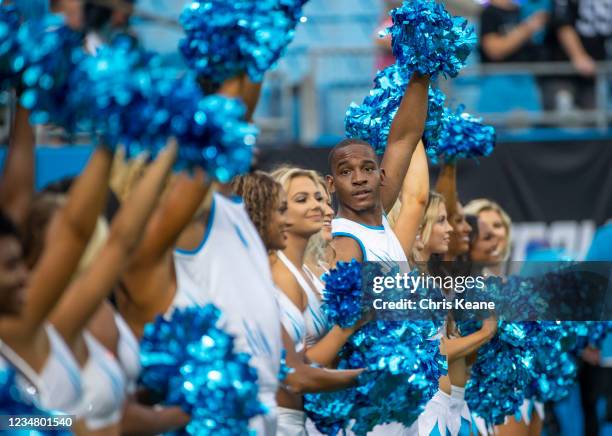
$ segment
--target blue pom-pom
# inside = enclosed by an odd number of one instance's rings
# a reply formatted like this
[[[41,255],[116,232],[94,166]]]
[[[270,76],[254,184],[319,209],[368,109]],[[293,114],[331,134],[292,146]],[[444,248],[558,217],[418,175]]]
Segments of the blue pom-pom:
[[[120,144],[125,147],[130,157],[146,150],[153,156],[164,146],[170,137],[176,138],[179,145],[178,162],[183,167],[201,166],[213,178],[225,183],[236,175],[244,173],[250,168],[252,153],[258,131],[253,125],[243,121],[246,109],[240,101],[220,96],[204,96],[193,75],[178,76],[176,71],[162,67],[160,58],[134,48],[129,40],[122,39],[109,46],[101,47],[95,56],[88,56],[79,63],[72,76],[74,85],[70,91],[69,97],[73,110],[81,114],[81,124],[87,124],[93,133],[99,133],[105,145],[113,149]]]
[[[14,368],[0,365],[0,414],[6,416],[33,416],[45,418],[51,418],[55,416],[61,419],[61,413],[52,412],[43,410],[38,406],[36,398],[19,386],[17,382],[17,373]],[[15,428],[10,430],[10,435],[21,436],[45,436],[50,435],[65,436],[73,434],[69,431],[65,431],[58,428],[57,430],[33,430],[27,429],[21,430]]]
[[[474,30],[465,19],[458,17],[452,17],[445,9],[443,5],[433,0],[416,0],[414,1],[405,1],[402,6],[392,11],[393,25],[390,30],[392,37],[392,44],[393,52],[399,64],[423,75],[427,74],[433,76],[442,73],[446,76],[455,77],[463,67],[477,40]]]
[[[534,355],[533,364],[530,369],[530,382],[527,394],[527,398],[534,398],[538,401],[543,402],[553,401],[554,402],[561,401],[569,395],[576,381],[577,367],[575,359],[568,351],[565,346],[568,330],[564,323],[539,321],[533,323],[535,327],[532,334],[537,335],[537,339],[532,342],[534,346]]]
[[[347,427],[352,422],[351,431],[357,435],[364,435],[377,425],[392,422],[398,422],[409,428],[438,389],[438,378],[445,372],[446,360],[439,352],[439,341],[427,339],[436,333],[437,329],[434,323],[425,321],[407,322],[395,322],[377,321],[369,323],[353,334],[341,352],[338,368],[365,368],[366,370],[358,379],[358,386],[339,392],[327,394],[306,395],[305,409],[319,430],[329,434],[336,434],[339,429]]]
[[[24,22],[20,27],[16,35],[19,51],[12,62],[13,70],[20,75],[23,91],[20,97],[20,104],[31,111],[30,119],[32,123],[41,124],[52,122],[64,126],[76,126],[75,114],[67,100],[71,83],[71,73],[75,65],[85,54],[82,48],[82,34],[74,31],[64,24],[63,18],[57,15],[48,14],[39,20],[32,20]]]
[[[191,415],[191,421],[185,430],[188,435],[238,435],[248,433],[248,420],[267,411],[257,398],[258,390],[256,370],[249,365],[249,355],[234,352],[234,338],[217,326],[221,311],[212,305],[206,306],[175,310],[169,321],[159,316],[155,323],[146,325],[141,347],[141,363],[143,368],[141,379],[144,386],[163,395],[166,404],[178,405]]]
[[[216,95],[204,97],[194,87],[195,81],[185,78],[174,83],[172,92],[164,105],[171,114],[171,133],[179,142],[179,162],[191,166],[200,166],[213,178],[223,183],[230,181],[235,176],[247,172],[251,164],[253,148],[256,142],[258,130],[255,126],[243,121],[246,109],[243,103],[239,100]]]
[[[322,277],[325,284],[325,289],[323,292],[323,303],[321,309],[331,324],[335,324],[345,328],[354,326],[362,316],[363,308],[362,301],[363,297],[362,282],[362,264],[353,259],[351,262],[340,262]]]
[[[366,141],[373,146],[377,154],[382,155],[385,150],[392,122],[398,110],[411,75],[410,71],[395,64],[379,71],[374,80],[374,87],[365,98],[361,106],[353,102],[347,110],[345,121],[345,133],[347,137],[359,138]],[[436,144],[440,135],[442,126],[443,105],[445,100],[444,94],[438,89],[430,87],[429,92],[428,113],[423,138],[428,154],[436,154]]]
[[[0,5],[0,91],[14,87],[19,81],[17,73],[19,64],[13,65],[19,53],[19,46],[16,36],[20,23],[20,18],[19,13],[15,7],[10,5]]]
[[[442,124],[439,136],[437,142],[437,154],[429,153],[429,158],[436,164],[439,160],[452,163],[458,159],[462,159],[487,156],[491,154],[495,146],[496,136],[494,127],[483,124],[481,119],[475,118],[469,114],[464,112],[464,106],[459,106],[456,111],[452,111],[448,108],[444,108],[444,114],[440,117]]]
[[[512,323],[500,322],[498,333],[493,339],[479,349],[477,359],[471,370],[471,375],[466,387],[465,397],[471,411],[491,425],[503,424],[506,416],[514,415],[519,409],[527,395],[527,391],[530,378],[530,370],[533,360],[533,346],[531,342],[536,336],[532,334],[532,323]]]
[[[261,0],[257,1],[239,0],[229,2],[224,0],[210,0],[206,1],[193,1],[185,7],[180,17],[180,21],[186,36],[179,42],[179,48],[189,66],[199,74],[215,83],[220,83],[227,79],[246,72],[253,81],[260,82],[265,72],[273,67],[293,38],[296,26],[301,17],[301,9],[306,0]]]

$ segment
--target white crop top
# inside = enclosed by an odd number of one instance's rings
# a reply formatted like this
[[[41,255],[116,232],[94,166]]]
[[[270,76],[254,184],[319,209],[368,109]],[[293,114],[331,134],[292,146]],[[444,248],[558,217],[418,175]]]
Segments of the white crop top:
[[[258,372],[259,400],[272,411],[276,406],[275,396],[277,389],[282,347],[280,313],[276,295],[277,291],[273,281],[266,249],[240,198],[229,198],[215,192],[203,239],[195,250],[175,250],[174,257],[177,282],[177,291],[171,308],[197,306],[212,303],[222,311],[221,326],[235,336],[236,351],[246,352],[252,355],[250,363]]]
[[[299,271],[283,253],[279,251],[278,256],[279,258],[294,276],[302,288],[307,297],[308,305],[304,313],[304,317],[306,338],[306,346],[312,346],[322,337],[328,332],[328,325],[327,320],[321,311],[321,302],[315,293],[313,288]]]
[[[277,300],[279,305],[281,320],[281,324],[294,343],[296,352],[299,352],[303,350],[305,345],[306,329],[304,314],[283,291],[279,289],[277,295]]]
[[[358,243],[361,248],[364,262],[368,261],[373,262],[407,262],[407,257],[397,237],[388,222],[387,218],[383,214],[382,221],[382,226],[371,226],[359,223],[343,218],[334,218],[332,222],[332,237],[348,237],[353,239]]]
[[[79,415],[82,392],[82,382],[78,364],[65,342],[51,324],[47,323],[45,329],[49,342],[49,354],[41,372],[38,374],[16,353],[7,345],[3,343],[1,347],[2,354],[22,375],[18,376],[17,382],[22,390],[36,389],[37,403],[41,409]]]
[[[116,325],[119,331],[119,339],[117,351],[117,357],[120,365],[126,377],[127,386],[126,387],[127,393],[134,393],[136,389],[136,385],[141,369],[139,343],[132,331],[121,315],[115,312],[115,319]]]
[[[85,330],[83,336],[88,348],[89,357],[82,370],[83,390],[82,413],[87,428],[92,431],[99,430],[112,425],[120,421],[125,398],[126,378],[117,360],[95,337]]]

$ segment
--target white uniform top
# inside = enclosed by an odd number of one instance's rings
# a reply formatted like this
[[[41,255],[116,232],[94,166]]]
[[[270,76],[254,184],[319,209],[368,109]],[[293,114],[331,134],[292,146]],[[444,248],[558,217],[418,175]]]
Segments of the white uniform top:
[[[37,390],[37,403],[39,407],[45,410],[64,412],[70,414],[80,415],[81,409],[82,383],[80,370],[77,362],[67,345],[60,335],[50,323],[46,323],[44,327],[49,341],[50,350],[46,361],[40,373],[36,373],[23,359],[6,344],[0,342],[0,353],[24,376],[18,376],[17,382],[22,391],[29,391],[32,386]]]
[[[139,343],[134,334],[121,315],[115,313],[114,315],[117,328],[119,332],[119,340],[117,348],[117,358],[125,374],[127,384],[126,388],[127,392],[131,394],[136,391],[138,378],[141,370],[140,359],[140,352]]]
[[[279,306],[282,325],[294,344],[296,353],[303,350],[305,346],[306,328],[304,314],[283,291],[279,289],[277,292],[277,298]]]
[[[278,250],[278,257],[284,264],[295,278],[307,297],[307,309],[303,312],[303,316],[305,327],[305,341],[307,346],[313,346],[326,334],[329,329],[327,319],[322,312],[321,307],[321,302],[319,298],[315,293],[317,290],[312,287],[300,272],[282,252]],[[303,271],[307,274],[303,266]]]
[[[114,355],[108,350],[88,331],[83,331],[83,337],[88,349],[89,357],[81,372],[83,386],[82,411],[87,430],[94,431],[116,424],[121,420],[126,393],[126,376]]]
[[[383,214],[382,221],[383,226],[371,226],[359,223],[343,218],[335,218],[332,222],[332,237],[348,237],[353,239],[360,245],[363,257],[363,261],[376,262],[408,262],[405,253],[398,239],[389,224],[387,219]]]
[[[258,372],[259,400],[272,411],[276,406],[275,394],[277,389],[281,355],[280,315],[276,297],[276,289],[273,282],[266,250],[239,197],[228,198],[215,192],[204,236],[198,247],[191,251],[175,250],[174,257],[177,281],[177,292],[172,307],[183,307],[213,303],[222,311],[222,326],[235,337],[236,351],[247,352],[252,356],[250,363]]]

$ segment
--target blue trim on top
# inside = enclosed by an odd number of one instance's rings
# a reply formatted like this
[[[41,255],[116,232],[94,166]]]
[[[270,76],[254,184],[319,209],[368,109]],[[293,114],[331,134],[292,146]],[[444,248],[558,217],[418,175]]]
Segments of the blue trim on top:
[[[353,222],[369,229],[376,230],[385,230],[384,225],[378,226],[374,226],[368,225],[354,221]]]
[[[332,238],[337,237],[348,237],[355,240],[359,245],[361,249],[363,258],[363,262],[367,262],[368,261],[365,247],[361,240],[356,236],[352,234],[344,232],[335,232],[337,233],[332,233]]]
[[[243,198],[237,195],[232,195],[228,197],[225,198],[227,198],[233,202],[238,204],[242,204],[243,202]]]
[[[204,246],[210,234],[212,227],[215,215],[216,203],[214,196],[213,197],[211,207],[203,237],[199,245],[195,249],[191,250],[186,250],[178,248],[174,250],[179,254],[186,255],[194,255],[198,253]]]
[[[248,241],[246,239],[243,234],[238,225],[234,224],[234,228],[237,234],[243,245],[247,248],[249,247]]]

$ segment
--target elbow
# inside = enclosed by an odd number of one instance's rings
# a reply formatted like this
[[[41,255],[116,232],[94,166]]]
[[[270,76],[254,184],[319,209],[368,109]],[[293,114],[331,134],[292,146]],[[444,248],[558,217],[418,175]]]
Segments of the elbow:
[[[130,230],[119,225],[112,228],[108,240],[108,244],[120,248],[120,250],[128,256],[130,256],[135,252],[138,247],[140,239],[136,233]]]

